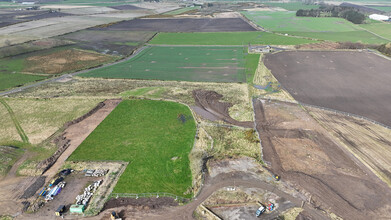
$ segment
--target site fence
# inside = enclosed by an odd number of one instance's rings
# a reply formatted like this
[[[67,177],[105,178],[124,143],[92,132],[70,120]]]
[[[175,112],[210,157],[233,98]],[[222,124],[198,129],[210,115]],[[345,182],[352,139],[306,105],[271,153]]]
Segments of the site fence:
[[[185,203],[189,202],[191,199],[175,195],[171,193],[160,192],[156,192],[156,193],[118,193],[112,193],[110,196],[110,198],[136,198],[134,199],[143,198],[149,198],[153,197],[157,198],[162,197],[168,197],[172,198],[176,201],[182,202]]]
[[[351,113],[349,113],[333,109],[328,108],[326,107],[322,107],[314,105],[298,102],[299,105],[310,107],[324,110],[338,114],[344,115],[346,116],[353,117],[365,120],[371,122],[371,123],[379,125],[391,130],[391,127],[376,121],[363,116],[358,115]]]

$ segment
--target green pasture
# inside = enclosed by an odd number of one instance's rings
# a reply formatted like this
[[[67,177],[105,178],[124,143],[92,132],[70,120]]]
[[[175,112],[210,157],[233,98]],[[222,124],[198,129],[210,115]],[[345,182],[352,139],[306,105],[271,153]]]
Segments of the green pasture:
[[[342,18],[324,17],[314,18],[316,17],[296,17],[295,12],[243,12],[241,13],[260,26],[270,31],[296,36],[312,38],[312,39],[327,40],[343,42],[347,41],[377,44],[386,42],[387,41],[377,36]]]
[[[279,7],[285,9],[289,11],[296,11],[300,9],[306,9],[304,10],[314,9],[318,9],[319,7],[319,5],[304,4],[305,3],[299,2],[289,2],[285,3],[273,2],[268,2],[264,4],[273,7]]]
[[[175,10],[164,13],[164,15],[178,15],[192,10],[196,10],[201,8],[200,6],[196,6],[194,7],[188,7],[182,8]]]
[[[317,41],[305,39],[280,35],[264,32],[254,32],[206,32],[184,33],[160,33],[153,38],[149,43],[159,45],[243,45],[245,46],[249,44],[278,45],[296,45],[300,44],[313,43]]]
[[[296,17],[296,12],[272,12],[264,11],[248,12],[246,11],[241,13],[260,26],[268,30],[278,32],[292,31],[303,32],[342,32],[355,31],[359,29],[353,25],[353,24],[346,20],[341,18],[317,17],[319,18],[309,17]]]
[[[136,56],[129,60],[113,65],[97,69],[80,75],[80,76],[85,77],[114,78],[124,78],[158,80],[193,81],[218,82],[246,82],[245,67],[246,58],[244,47],[212,47],[166,46],[162,47],[158,46],[154,46],[146,49]]]
[[[383,11],[387,12],[391,12],[391,6],[367,6],[367,7]]]
[[[387,39],[391,39],[391,23],[379,22],[376,23],[364,24],[359,25],[363,28],[367,30],[377,34]]]
[[[0,70],[0,91],[1,91],[24,85],[25,84],[41,80],[48,78],[45,76],[34,75],[17,73],[2,73]]]
[[[84,141],[68,159],[72,161],[127,161],[129,164],[114,189],[113,193],[130,193],[163,192],[171,193],[181,196],[191,198],[191,193],[184,194],[192,185],[192,179],[188,155],[192,148],[196,129],[195,122],[188,107],[178,103],[161,101],[141,100],[125,100],[120,103],[107,117]],[[181,122],[180,117],[181,115],[185,120]]]

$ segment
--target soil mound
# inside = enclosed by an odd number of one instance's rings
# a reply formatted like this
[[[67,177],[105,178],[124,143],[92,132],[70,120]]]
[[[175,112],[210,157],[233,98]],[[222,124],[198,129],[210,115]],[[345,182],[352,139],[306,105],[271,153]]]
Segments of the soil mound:
[[[219,101],[219,100],[224,96],[214,91],[202,90],[194,90],[193,92],[193,96],[195,100],[197,106],[208,112],[217,118],[223,121],[234,125],[248,128],[252,128],[254,127],[254,123],[250,121],[245,121],[241,122],[234,119],[229,115],[229,108],[232,107],[232,104]]]

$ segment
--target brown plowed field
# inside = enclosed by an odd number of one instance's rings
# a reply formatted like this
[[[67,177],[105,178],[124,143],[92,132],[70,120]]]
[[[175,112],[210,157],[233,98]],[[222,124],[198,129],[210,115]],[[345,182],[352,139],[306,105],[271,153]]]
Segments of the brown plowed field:
[[[342,52],[330,51],[326,52],[306,51],[290,51],[265,55],[264,63],[270,69],[272,73],[282,85],[294,98],[300,102],[333,109],[358,115],[363,116],[382,123],[391,127],[391,61],[369,52]]]
[[[243,31],[257,31],[241,18],[176,18],[174,19],[137,19],[126,21],[120,22],[107,27],[102,29],[106,30],[114,30],[137,31],[148,31],[171,32],[220,32]],[[102,28],[92,28],[95,29],[100,29]]]
[[[196,104],[201,110],[205,110],[207,112],[201,111],[197,111],[197,109],[192,108],[202,116],[205,115],[205,118],[210,118],[210,114],[215,117],[223,121],[234,125],[249,128],[254,128],[254,123],[250,121],[238,121],[232,118],[229,114],[228,109],[233,105],[230,103],[224,103],[219,100],[224,97],[215,91],[199,90],[194,90],[193,95]]]
[[[256,127],[260,135],[264,160],[275,174],[279,174],[283,180],[291,182],[300,191],[304,190],[312,195],[311,204],[322,210],[328,210],[345,219],[375,219],[388,218],[391,210],[391,190],[371,172],[351,155],[345,152],[329,138],[329,134],[304,111],[298,105],[278,102],[270,102],[254,100]],[[280,118],[269,123],[269,119],[279,118]]]

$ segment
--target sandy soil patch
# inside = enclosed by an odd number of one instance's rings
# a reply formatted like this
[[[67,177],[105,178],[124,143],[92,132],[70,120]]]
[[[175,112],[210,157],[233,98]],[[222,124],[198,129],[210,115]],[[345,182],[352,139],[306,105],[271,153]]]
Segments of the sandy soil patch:
[[[281,178],[292,183],[300,191],[306,191],[311,194],[311,204],[318,207],[335,213],[343,218],[352,219],[382,218],[386,216],[391,206],[390,192],[388,187],[352,155],[334,142],[329,134],[298,105],[279,103],[279,105],[261,100],[255,100],[254,105],[257,127],[262,143],[263,158],[274,173],[280,174]],[[276,115],[285,111],[281,118],[270,121],[269,115]],[[382,200],[382,206],[369,205],[376,202]],[[301,124],[300,129],[290,129],[296,125]],[[294,114],[301,111],[305,113]],[[280,108],[278,112],[274,110]],[[298,119],[303,122],[298,123]],[[285,124],[288,128],[284,128]]]
[[[26,67],[23,71],[37,73],[53,74],[57,74],[65,72],[69,72],[88,67],[97,65],[113,59],[109,56],[82,50],[73,49],[69,49],[56,52],[46,55],[39,55],[26,58]]]

